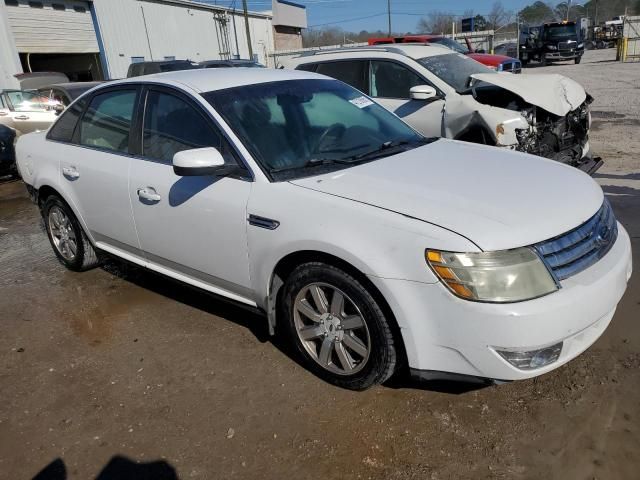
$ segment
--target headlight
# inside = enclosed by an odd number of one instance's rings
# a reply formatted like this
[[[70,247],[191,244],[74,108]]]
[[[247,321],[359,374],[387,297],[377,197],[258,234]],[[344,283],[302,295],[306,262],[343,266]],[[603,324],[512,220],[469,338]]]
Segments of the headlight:
[[[557,47],[553,45],[548,45],[545,47],[549,50],[557,50]]]
[[[584,43],[579,43],[577,46],[578,50],[580,48],[582,48],[584,47]]]
[[[426,250],[426,260],[441,281],[456,295],[469,300],[502,303],[522,301],[542,296],[557,290],[558,285],[539,256],[531,248],[517,248],[517,249],[493,252],[461,253],[432,250]]]

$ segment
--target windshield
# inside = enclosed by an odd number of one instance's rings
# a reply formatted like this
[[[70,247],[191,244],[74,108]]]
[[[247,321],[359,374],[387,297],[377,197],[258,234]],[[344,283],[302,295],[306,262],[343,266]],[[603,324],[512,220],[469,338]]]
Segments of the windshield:
[[[544,38],[548,39],[555,38],[563,39],[568,38],[573,38],[577,36],[575,25],[563,25],[561,26],[545,27],[544,32]]]
[[[469,49],[465,46],[463,46],[458,42],[452,39],[448,38],[438,38],[429,40],[429,43],[433,43],[441,45],[446,47],[461,54],[465,54],[469,53]]]
[[[307,80],[293,80],[256,84],[209,92],[203,95],[224,119],[268,175],[275,180],[284,180],[323,173],[396,153],[418,146],[424,139],[394,115],[373,102],[355,89],[335,80],[311,79]]]
[[[439,78],[455,89],[459,93],[463,93],[467,91],[470,86],[471,80],[470,76],[474,74],[485,73],[497,74],[497,72],[474,60],[469,57],[462,55],[453,53],[426,57],[418,60],[418,62]]]

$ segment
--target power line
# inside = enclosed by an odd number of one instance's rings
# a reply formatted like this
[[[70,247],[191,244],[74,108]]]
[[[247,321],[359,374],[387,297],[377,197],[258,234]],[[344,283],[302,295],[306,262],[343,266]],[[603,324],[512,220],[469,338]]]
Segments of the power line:
[[[307,28],[313,28],[322,26],[338,24],[351,22],[352,21],[362,20],[376,17],[385,16],[387,15],[387,12],[384,12],[380,13],[366,16],[356,17],[351,18],[338,21],[324,23],[320,24],[311,25]]]

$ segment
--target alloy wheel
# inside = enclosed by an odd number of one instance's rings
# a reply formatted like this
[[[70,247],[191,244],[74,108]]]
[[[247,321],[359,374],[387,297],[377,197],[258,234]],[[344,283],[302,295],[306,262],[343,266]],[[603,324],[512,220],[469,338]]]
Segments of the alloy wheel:
[[[78,244],[75,232],[72,224],[67,214],[59,207],[54,205],[49,211],[48,218],[48,227],[54,245],[56,249],[63,258],[68,261],[73,261],[76,256],[78,248]]]
[[[334,286],[324,283],[313,283],[302,288],[296,297],[293,305],[294,321],[298,337],[305,349],[315,362],[328,371],[341,375],[351,375],[361,370],[368,361],[371,349],[370,335],[365,321],[359,309],[350,297]]]

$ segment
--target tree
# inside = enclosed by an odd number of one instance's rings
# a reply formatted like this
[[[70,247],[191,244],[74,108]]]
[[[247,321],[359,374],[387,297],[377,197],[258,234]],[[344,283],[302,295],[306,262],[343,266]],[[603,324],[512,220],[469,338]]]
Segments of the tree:
[[[475,31],[483,31],[487,29],[487,21],[483,15],[476,15],[474,18],[474,27]]]
[[[417,28],[418,33],[432,33],[436,34],[447,33],[451,33],[453,23],[456,22],[456,18],[453,14],[445,12],[434,11],[429,13],[427,16],[422,18],[418,21]]]
[[[586,12],[585,7],[579,4],[572,2],[570,4],[567,2],[562,2],[557,4],[554,10],[557,21],[568,20],[576,21],[581,18],[586,16]]]
[[[519,16],[522,22],[526,24],[533,25],[555,20],[555,12],[551,7],[542,1],[535,1],[533,4],[526,7],[519,12]]]
[[[486,28],[494,30],[504,25],[508,21],[511,14],[505,10],[504,6],[500,0],[493,3],[493,5],[490,11],[487,16]]]

